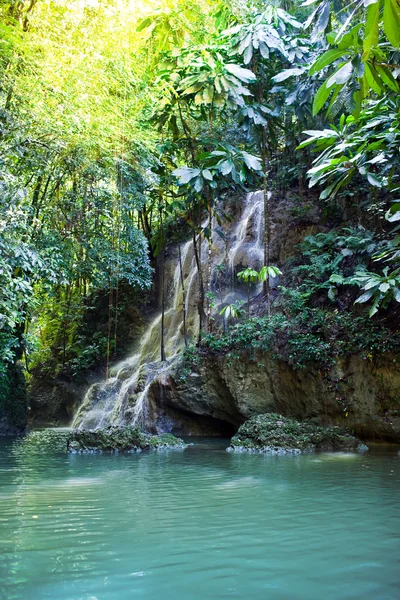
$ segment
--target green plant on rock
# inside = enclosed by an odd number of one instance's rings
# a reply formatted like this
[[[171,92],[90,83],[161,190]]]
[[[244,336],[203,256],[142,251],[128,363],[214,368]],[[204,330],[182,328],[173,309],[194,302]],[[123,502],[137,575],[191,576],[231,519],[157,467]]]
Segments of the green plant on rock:
[[[229,319],[236,319],[240,318],[243,314],[243,308],[242,310],[243,301],[236,301],[235,303],[226,305],[219,313],[224,317],[224,331],[225,329],[225,323],[229,323]]]
[[[393,301],[400,303],[400,267],[389,273],[389,267],[384,267],[382,275],[370,272],[357,272],[350,282],[359,286],[364,292],[354,303],[365,303],[372,299],[373,303],[369,313],[370,318],[376,314],[379,308],[386,308],[389,303]]]
[[[259,281],[259,272],[255,270],[248,267],[237,274],[238,279],[246,283],[247,285],[247,313],[248,319],[250,316],[250,287],[252,283]]]

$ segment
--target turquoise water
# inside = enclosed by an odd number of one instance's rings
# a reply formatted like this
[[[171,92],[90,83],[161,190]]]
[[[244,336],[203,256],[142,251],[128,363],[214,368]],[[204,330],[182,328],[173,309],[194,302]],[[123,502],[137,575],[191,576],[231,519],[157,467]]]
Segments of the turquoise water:
[[[240,599],[253,600],[398,600],[400,596],[400,459],[393,453],[286,456],[237,455],[224,452],[224,442],[199,441],[185,451],[134,455],[43,455],[16,449],[9,440],[0,443],[0,600],[132,600]]]

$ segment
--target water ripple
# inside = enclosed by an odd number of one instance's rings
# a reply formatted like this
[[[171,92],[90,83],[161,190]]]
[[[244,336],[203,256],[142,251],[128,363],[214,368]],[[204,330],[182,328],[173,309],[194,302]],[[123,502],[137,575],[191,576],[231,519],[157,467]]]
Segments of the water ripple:
[[[0,600],[156,600],[191,600],[227,598],[268,600],[398,600],[400,585],[400,532],[399,523],[400,461],[392,454],[349,455],[344,453],[285,457],[228,454],[218,442],[203,442],[181,453],[107,456],[72,456],[30,453],[2,441],[0,450]]]

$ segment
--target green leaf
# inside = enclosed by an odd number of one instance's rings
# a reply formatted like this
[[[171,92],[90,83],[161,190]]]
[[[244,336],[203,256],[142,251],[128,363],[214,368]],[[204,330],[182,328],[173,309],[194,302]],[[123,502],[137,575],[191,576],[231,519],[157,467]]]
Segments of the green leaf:
[[[374,75],[372,68],[368,63],[365,63],[365,77],[366,81],[369,86],[376,94],[380,95],[382,92],[381,82],[379,78],[376,73],[376,71]]]
[[[375,175],[371,173],[367,173],[367,177],[368,181],[372,186],[380,188],[383,187],[384,183],[383,183],[382,179]]]
[[[386,212],[385,218],[390,222],[395,222],[400,221],[400,209],[392,214],[392,209]]]
[[[325,81],[320,87],[314,97],[312,111],[314,117],[322,108],[329,97],[331,90],[327,86],[327,81]]]
[[[330,286],[328,290],[328,297],[331,301],[335,301],[338,293],[337,289],[333,286]]]
[[[341,85],[347,82],[350,78],[353,70],[353,66],[351,60],[339,68],[337,72],[328,79],[327,84],[327,88],[332,87],[335,83]]]
[[[172,173],[172,175],[178,178],[179,178],[181,184],[185,184],[189,183],[189,182],[200,174],[200,169],[187,167],[180,167],[182,168],[175,169]]]
[[[219,169],[222,175],[227,175],[231,173],[233,168],[234,168],[234,164],[232,160],[228,159],[229,160],[224,161],[219,165]]]
[[[197,93],[202,87],[202,83],[196,83],[188,88],[183,90],[182,95],[189,95],[195,93]]]
[[[376,69],[379,75],[382,80],[392,91],[397,92],[399,91],[399,87],[397,83],[389,69],[385,66],[380,65],[376,65]]]
[[[139,24],[136,30],[137,32],[141,32],[152,24],[153,18],[151,17],[147,17],[139,22]]]
[[[200,192],[202,191],[203,187],[203,180],[201,177],[197,177],[195,180],[194,187],[195,191],[199,193]]]
[[[235,77],[241,81],[248,83],[253,82],[257,79],[253,72],[238,65],[231,63],[225,64],[225,69]]]
[[[384,30],[387,37],[394,48],[400,48],[400,7],[396,0],[385,0],[383,16]]]
[[[336,283],[341,285],[344,281],[344,277],[342,275],[338,274],[332,274],[329,279],[329,282]]]
[[[375,288],[371,290],[369,290],[356,299],[355,303],[364,303],[368,301],[373,296],[375,292]]]
[[[334,183],[332,184],[331,184],[321,192],[320,197],[321,200],[324,200],[328,198],[333,190],[336,184]]]
[[[370,318],[375,315],[378,310],[380,301],[380,297],[378,295],[375,299],[373,304],[369,312],[369,316]]]
[[[259,159],[257,157],[246,152],[242,152],[243,159],[247,167],[251,170],[260,171],[262,170],[262,166]]]
[[[326,52],[315,61],[311,67],[309,72],[311,76],[312,75],[320,71],[327,66],[343,56],[348,52],[336,49],[331,49]]]
[[[213,177],[211,173],[208,169],[204,169],[202,172],[202,176],[206,179],[210,181],[214,180],[213,179]]]
[[[304,73],[305,69],[301,68],[292,68],[290,69],[286,69],[282,71],[273,77],[272,76],[272,80],[276,83],[279,83],[293,76],[298,76]]]
[[[379,37],[379,20],[380,4],[380,0],[368,6],[366,13],[366,19],[365,30],[366,34],[364,38],[363,45],[364,57],[368,58],[372,48],[378,45]]]

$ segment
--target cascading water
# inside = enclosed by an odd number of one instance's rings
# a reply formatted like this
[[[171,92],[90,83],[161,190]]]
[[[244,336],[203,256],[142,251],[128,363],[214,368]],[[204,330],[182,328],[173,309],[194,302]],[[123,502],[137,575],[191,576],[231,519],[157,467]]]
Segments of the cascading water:
[[[93,384],[87,392],[73,422],[73,426],[82,429],[96,429],[111,425],[121,425],[126,424],[144,426],[149,425],[146,421],[147,398],[152,382],[169,369],[170,365],[184,347],[183,316],[183,302],[185,302],[186,318],[186,326],[189,339],[194,337],[198,329],[197,297],[198,279],[192,241],[188,241],[181,249],[181,257],[183,281],[182,285],[179,260],[166,261],[165,270],[173,269],[172,277],[165,277],[171,284],[167,287],[164,323],[166,362],[160,362],[161,328],[162,313],[156,315],[141,338],[134,354],[112,368],[110,379]],[[218,287],[219,302],[214,311],[218,314],[222,304],[245,298],[243,292],[235,283],[235,271],[239,266],[260,269],[263,263],[263,192],[252,192],[246,196],[242,212],[232,228],[226,228],[225,234],[230,248],[226,252],[226,243],[219,236],[213,235],[211,274],[211,290]],[[207,265],[208,244],[203,241],[201,256],[202,264]]]

